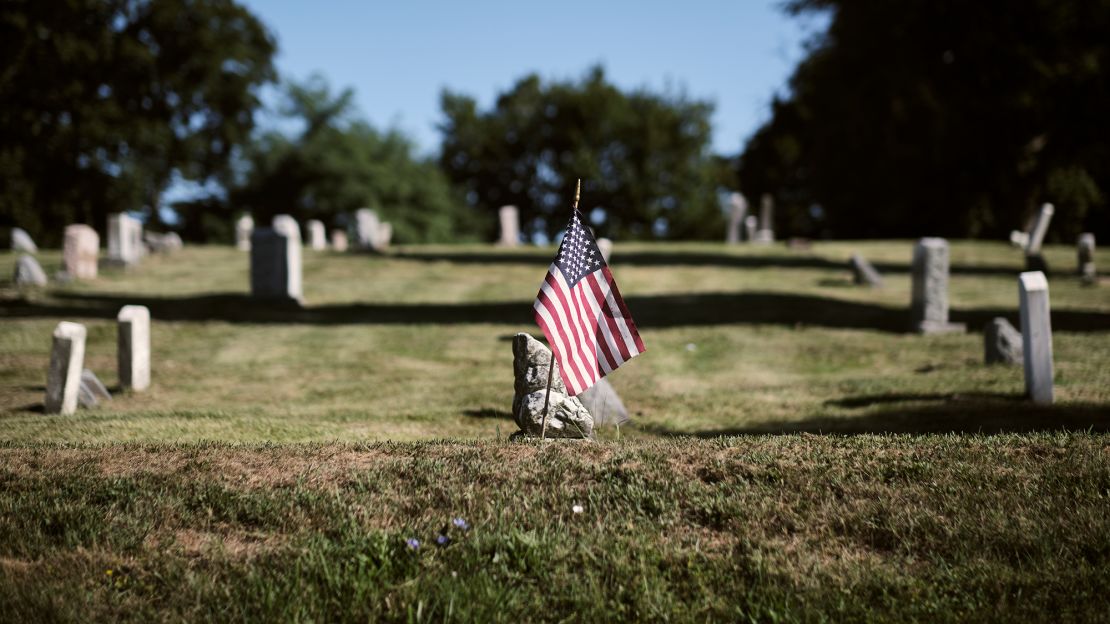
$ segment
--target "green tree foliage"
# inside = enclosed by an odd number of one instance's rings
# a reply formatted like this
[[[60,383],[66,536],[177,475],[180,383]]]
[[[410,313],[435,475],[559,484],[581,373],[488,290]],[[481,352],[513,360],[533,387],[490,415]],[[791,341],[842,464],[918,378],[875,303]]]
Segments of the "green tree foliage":
[[[263,133],[244,151],[246,175],[229,195],[235,208],[250,211],[258,222],[267,222],[276,214],[289,214],[300,220],[319,219],[331,226],[342,226],[348,214],[362,207],[374,208],[383,219],[392,222],[396,243],[445,242],[466,239],[475,226],[472,212],[454,192],[435,162],[417,157],[412,142],[395,129],[383,134],[356,116],[352,106],[352,93],[349,89],[333,96],[322,77],[316,76],[302,84],[291,83],[286,86],[280,127]],[[295,137],[280,128],[297,127]]]
[[[12,0],[0,6],[0,180],[0,224],[19,225],[47,244],[59,241],[64,224],[81,221],[103,229],[108,213],[142,210],[154,221],[159,220],[159,199],[175,173],[188,180],[207,181],[221,176],[235,147],[247,139],[252,128],[258,87],[273,78],[274,39],[254,16],[232,0]]]
[[[907,0],[903,2],[827,0],[795,0],[786,7],[796,13],[830,11],[830,30],[816,39],[791,79],[791,94],[773,102],[773,118],[753,136],[740,159],[739,178],[749,196],[772,191],[779,201],[781,219],[795,219],[811,231],[846,236],[1004,236],[1009,229],[1020,228],[1039,202],[1052,201],[1058,208],[1050,235],[1070,241],[1080,229],[1107,229],[1110,182],[1110,35],[1110,1],[1106,0]],[[813,203],[822,206],[816,217],[808,209]]]
[[[468,202],[490,216],[486,220],[492,230],[494,210],[503,205],[517,205],[525,234],[540,232],[552,236],[565,226],[576,178],[583,178],[584,209],[602,208],[607,218],[594,224],[599,234],[624,239],[664,236],[671,238],[719,238],[723,225],[716,197],[717,165],[709,153],[711,104],[640,90],[626,94],[607,82],[602,69],[594,68],[579,82],[543,82],[535,74],[524,77],[498,98],[492,110],[480,111],[473,97],[445,91],[441,97],[443,143],[440,163],[452,181],[466,191]]]

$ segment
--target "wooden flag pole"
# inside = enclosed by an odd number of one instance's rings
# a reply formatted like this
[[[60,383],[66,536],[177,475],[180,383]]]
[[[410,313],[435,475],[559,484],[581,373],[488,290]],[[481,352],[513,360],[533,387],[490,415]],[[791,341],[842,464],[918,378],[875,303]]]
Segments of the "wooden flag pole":
[[[541,424],[541,440],[546,439],[546,425],[549,408],[549,403],[555,363],[555,357],[553,348],[551,348],[551,354],[545,399]],[[577,181],[573,209],[577,209],[579,204],[581,188],[581,181],[579,177]]]

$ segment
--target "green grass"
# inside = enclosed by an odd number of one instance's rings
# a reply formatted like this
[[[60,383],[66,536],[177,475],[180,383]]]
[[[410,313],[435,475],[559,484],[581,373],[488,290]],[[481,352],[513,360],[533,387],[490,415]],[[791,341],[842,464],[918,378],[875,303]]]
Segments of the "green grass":
[[[1024,400],[1021,367],[983,366],[981,326],[995,315],[1016,319],[1020,252],[998,243],[952,242],[951,316],[970,325],[968,335],[908,335],[910,241],[819,243],[810,251],[705,244],[619,245],[612,266],[649,350],[610,377],[634,417],[620,432],[602,429],[598,443],[511,444],[511,336],[520,330],[539,335],[528,310],[552,249],[498,250],[485,246],[400,248],[386,257],[305,252],[305,308],[296,310],[249,300],[247,254],[230,249],[195,247],[87,282],[20,292],[0,282],[0,620],[462,620],[893,621],[916,620],[1105,620],[1110,571],[1110,284],[1085,289],[1074,275],[1074,249],[1048,247],[1058,404],[1039,408]],[[86,365],[115,387],[115,313],[128,302],[148,305],[153,315],[153,386],[146,394],[121,393],[104,407],[61,417],[41,412],[51,332],[59,320],[80,321],[89,328]],[[858,249],[884,272],[885,287],[877,290],[852,286],[845,260]],[[430,545],[442,525],[459,515],[474,526],[444,549]],[[49,274],[58,269],[59,253],[40,255]],[[0,275],[11,275],[14,255],[2,253]],[[426,541],[416,553],[404,546],[410,536]],[[1099,252],[1097,265],[1110,269],[1110,254]]]

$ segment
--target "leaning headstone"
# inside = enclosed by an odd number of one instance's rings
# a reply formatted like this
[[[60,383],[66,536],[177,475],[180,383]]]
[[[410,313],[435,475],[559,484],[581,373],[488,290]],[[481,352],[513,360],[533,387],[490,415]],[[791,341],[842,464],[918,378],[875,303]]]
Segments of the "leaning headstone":
[[[911,325],[913,330],[925,334],[952,333],[963,333],[966,329],[965,324],[949,323],[948,285],[949,273],[949,250],[947,241],[942,238],[927,238],[919,239],[914,249],[912,271]]]
[[[11,230],[11,250],[19,252],[24,252],[33,254],[38,252],[38,248],[28,233],[20,228],[16,227]]]
[[[119,381],[122,388],[138,391],[145,391],[150,385],[151,354],[150,343],[150,314],[148,308],[138,305],[128,305],[122,307],[117,316],[118,331],[117,350],[117,361]]]
[[[517,207],[513,206],[502,206],[499,211],[500,236],[497,245],[509,247],[514,247],[519,245],[520,228],[519,227],[519,215]]]
[[[1021,363],[1023,356],[1022,334],[1007,321],[1004,317],[996,317],[985,326],[984,333],[984,362],[989,365],[998,363],[1010,365],[1015,365]]]
[[[774,242],[773,221],[773,212],[774,202],[773,197],[769,194],[764,194],[761,199],[760,215],[759,220],[759,228],[755,235],[755,242],[766,244]]]
[[[1024,373],[1027,394],[1035,403],[1050,404],[1054,402],[1052,337],[1047,279],[1043,272],[1024,272],[1019,275],[1019,295],[1023,345]]]
[[[79,224],[66,226],[63,247],[63,269],[70,279],[96,279],[98,271],[99,236],[90,226]]]
[[[13,279],[14,283],[18,286],[45,286],[47,283],[47,277],[41,266],[33,256],[24,254],[17,259]]]
[[[235,230],[236,236],[236,246],[239,250],[250,251],[250,241],[254,226],[254,222],[252,217],[248,215],[243,215],[236,222],[236,226]]]
[[[308,240],[309,246],[312,250],[321,251],[327,248],[326,232],[324,224],[318,220],[310,220],[307,222],[308,234]]]
[[[729,215],[728,228],[726,234],[726,243],[731,244],[736,244],[740,242],[741,228],[744,219],[747,213],[748,207],[745,198],[739,193],[734,192],[729,195]]]
[[[755,240],[758,229],[758,219],[753,215],[749,215],[744,220],[745,234],[747,242],[754,242]]]
[[[108,260],[113,263],[129,266],[136,264],[140,261],[143,249],[142,223],[124,212],[108,216]]]
[[[378,232],[380,224],[376,212],[368,208],[363,208],[356,211],[353,226],[353,243],[357,249],[364,250],[374,250],[379,236]]]
[[[577,397],[569,396],[557,364],[553,364],[552,351],[526,333],[519,333],[513,338],[514,396],[512,407],[514,418],[524,436],[539,437],[542,431],[543,413],[550,367],[554,365],[548,410],[546,436],[554,438],[592,438],[594,420],[589,411]]]
[[[589,388],[576,396],[592,415],[595,426],[616,425],[622,425],[630,420],[628,412],[620,398],[607,379],[602,378]]]
[[[866,285],[877,288],[882,286],[882,280],[881,276],[871,263],[858,254],[853,254],[850,259],[850,267],[853,274],[854,283],[858,285]]]
[[[143,232],[143,239],[148,249],[154,253],[168,254],[178,251],[183,247],[183,243],[180,237],[177,233],[173,232],[163,234],[152,232]]]
[[[342,230],[336,229],[331,232],[331,246],[334,251],[341,252],[346,252],[348,249],[348,238],[346,233]]]
[[[1097,275],[1094,258],[1096,243],[1094,233],[1082,233],[1079,237],[1077,246],[1078,266],[1078,271],[1082,279],[1083,283],[1089,285],[1097,283]]]
[[[44,404],[46,414],[71,414],[76,411],[83,367],[86,337],[86,328],[80,324],[64,321],[59,323],[54,331]]]
[[[607,238],[598,238],[596,242],[603,259],[606,264],[610,264],[610,259],[613,247],[613,242]]]
[[[97,407],[101,402],[112,400],[112,396],[104,385],[90,369],[84,369],[81,374],[80,383],[80,387],[78,393],[78,403],[81,407],[89,409]]]
[[[1048,228],[1054,213],[1054,208],[1052,204],[1044,203],[1038,212],[1025,249],[1026,271],[1036,271],[1047,272],[1047,265],[1042,254],[1042,246]]]
[[[302,298],[302,269],[301,246],[299,236],[295,236],[287,229],[280,231],[274,228],[255,228],[251,238],[250,263],[251,293],[254,298],[272,300],[290,300],[300,303]]]

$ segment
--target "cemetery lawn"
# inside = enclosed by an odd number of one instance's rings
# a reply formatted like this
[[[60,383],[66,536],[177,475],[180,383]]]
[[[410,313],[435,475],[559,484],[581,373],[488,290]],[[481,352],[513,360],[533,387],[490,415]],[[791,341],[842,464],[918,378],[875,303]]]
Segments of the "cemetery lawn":
[[[529,308],[554,249],[495,250],[487,246],[398,248],[388,256],[304,252],[305,307],[298,309],[250,301],[247,254],[223,247],[190,247],[172,257],[150,257],[132,271],[107,270],[95,281],[18,292],[9,282],[16,255],[0,252],[0,506],[0,620],[548,620],[649,619],[698,620],[1107,620],[1110,571],[1110,283],[1084,289],[1075,275],[1074,247],[1048,246],[1057,404],[1041,408],[1024,401],[1021,367],[983,366],[981,328],[996,315],[1018,324],[1017,289],[1021,252],[999,243],[952,242],[951,319],[969,324],[967,335],[921,336],[907,334],[911,241],[817,243],[811,250],[707,244],[618,245],[612,267],[648,349],[609,378],[633,415],[630,425],[599,431],[599,443],[513,444],[511,335],[522,330],[538,336]],[[116,312],[125,304],[147,305],[152,315],[152,388],[70,416],[44,415],[41,409],[52,330],[63,319],[89,327],[85,364],[115,391]],[[846,262],[858,250],[883,273],[883,289],[852,286]],[[470,531],[450,530],[448,547],[434,545],[439,530],[454,517],[466,518]],[[38,257],[51,277],[60,266],[60,252],[47,250]],[[1098,252],[1096,264],[1110,271],[1110,253]]]

